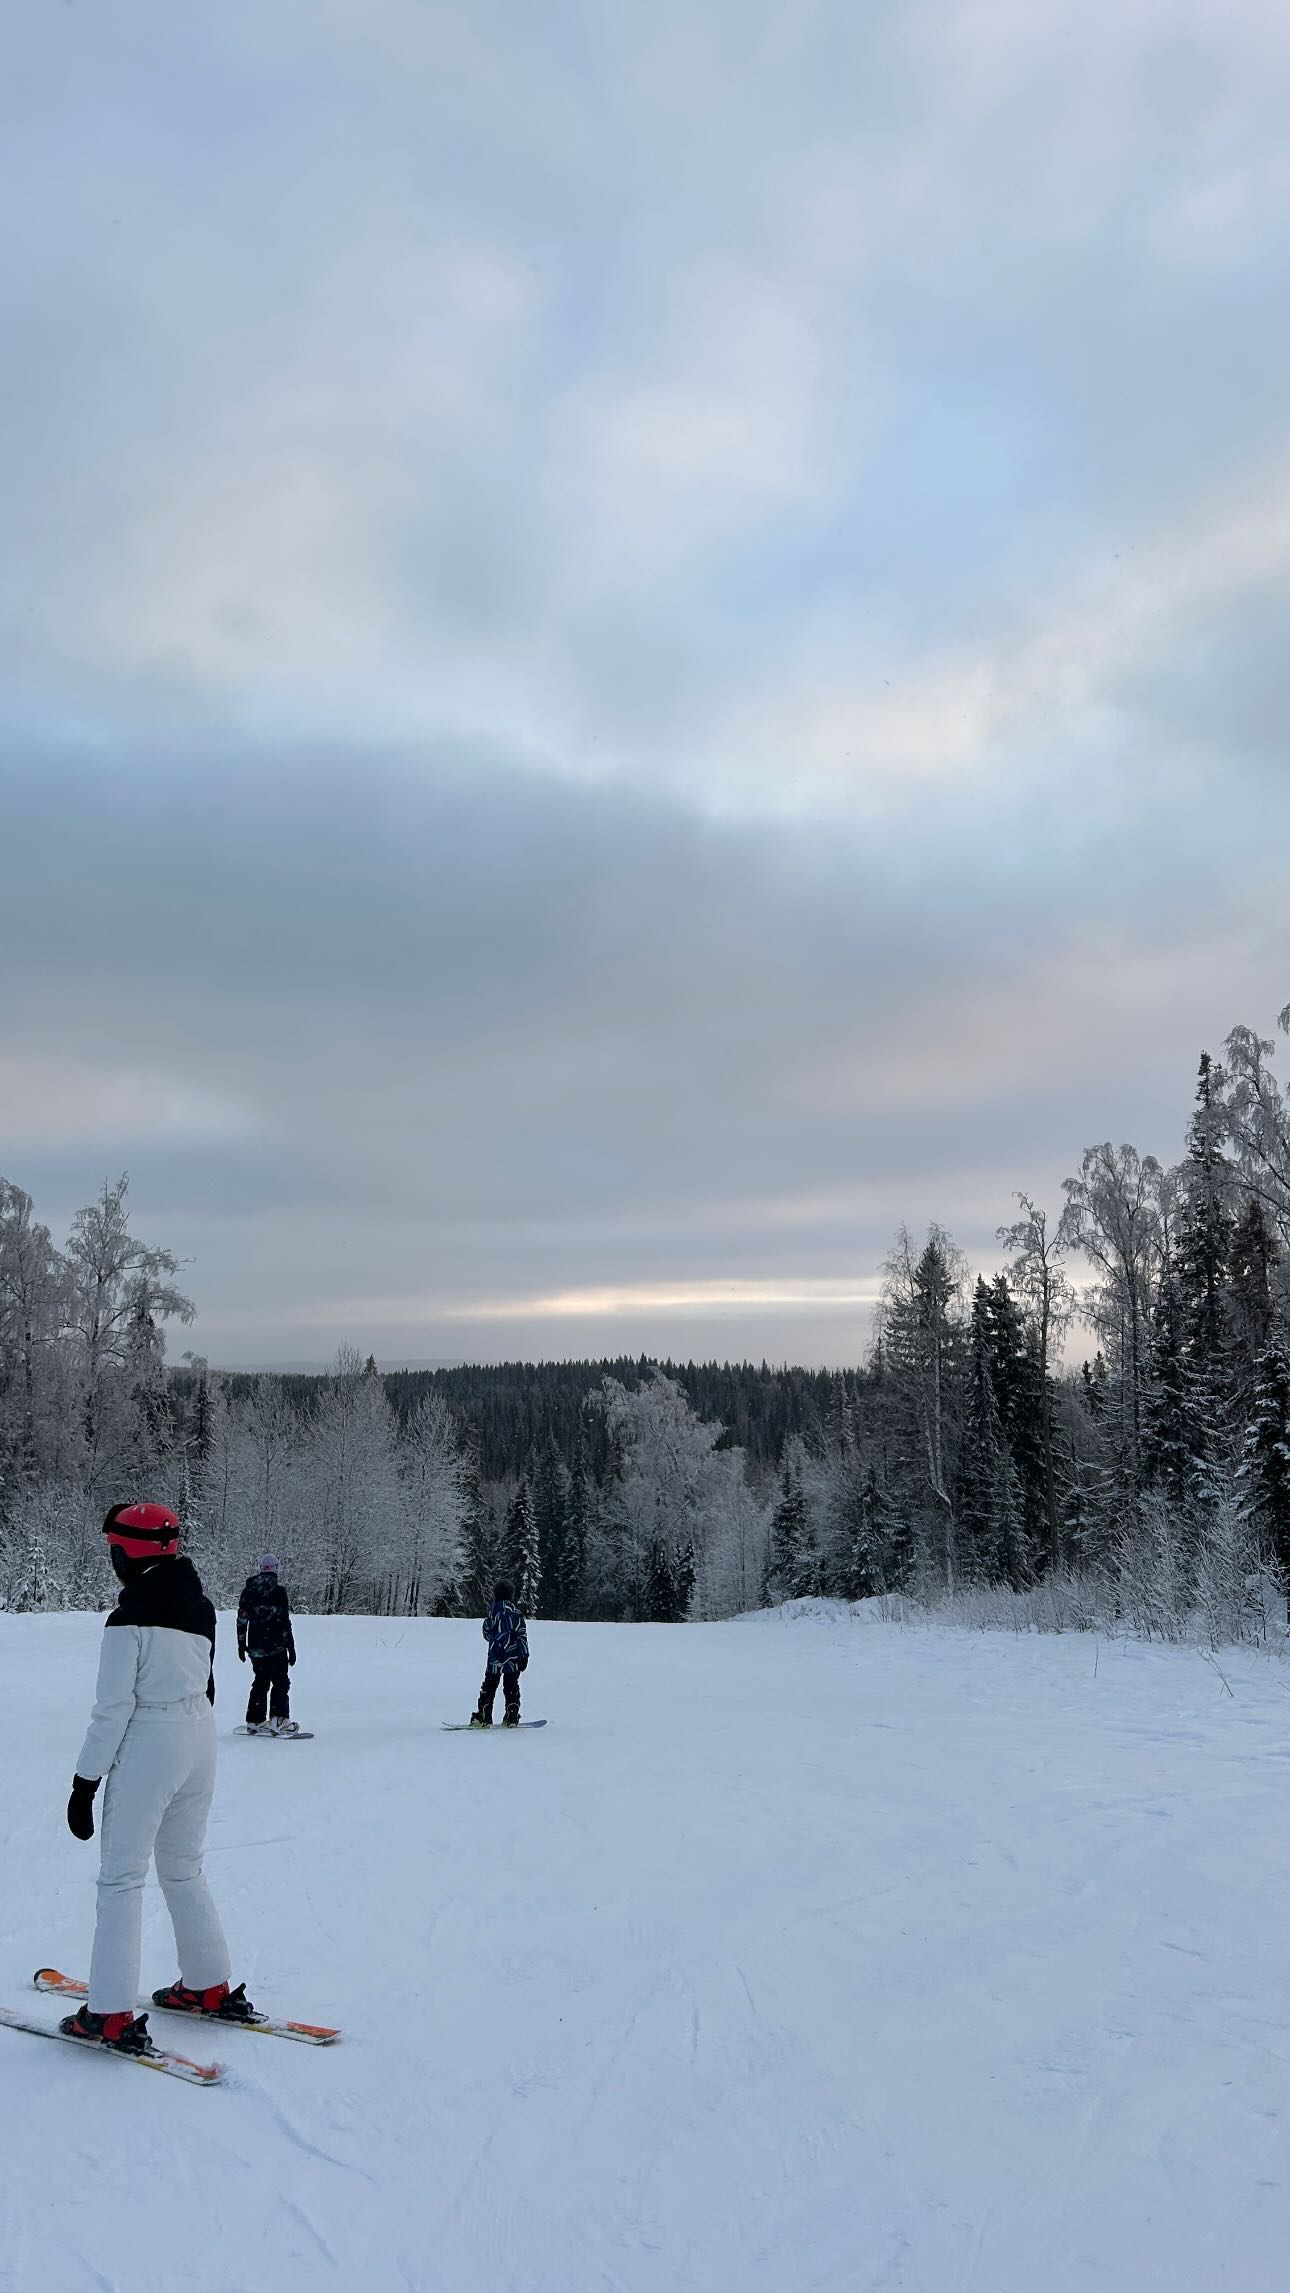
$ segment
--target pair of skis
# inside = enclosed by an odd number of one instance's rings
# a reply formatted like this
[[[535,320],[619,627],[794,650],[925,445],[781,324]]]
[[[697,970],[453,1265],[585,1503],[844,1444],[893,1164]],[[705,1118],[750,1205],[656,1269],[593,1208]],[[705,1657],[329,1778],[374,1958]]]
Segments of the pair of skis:
[[[146,2054],[126,2054],[99,2042],[99,2050],[115,2054],[116,2058],[202,2086],[220,2084],[225,2072],[220,2064],[201,2064],[170,2050],[156,2049]],[[277,2021],[258,2015],[246,2022],[224,2021],[222,2026],[314,2045],[333,2045],[341,2036],[339,2029],[293,2021]],[[24,2017],[0,2006],[0,2024],[33,2035],[56,2039],[85,2049],[95,2044],[92,2040],[74,2037],[53,2026]],[[88,1994],[88,1984],[51,1968],[41,1968],[33,1978],[35,1988],[43,1993],[83,2001]],[[150,2012],[160,2011],[218,2023],[224,2018],[203,2010],[159,2006],[155,1999],[138,2002]]]

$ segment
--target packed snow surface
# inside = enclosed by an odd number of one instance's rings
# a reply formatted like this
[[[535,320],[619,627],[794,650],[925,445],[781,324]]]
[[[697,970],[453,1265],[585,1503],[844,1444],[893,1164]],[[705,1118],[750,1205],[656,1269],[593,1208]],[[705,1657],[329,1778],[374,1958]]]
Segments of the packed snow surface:
[[[300,1619],[294,1699],[312,1744],[233,1738],[247,1682],[225,1622],[219,1663],[221,1764],[207,1860],[241,1976],[266,2010],[345,2025],[345,2043],[325,2052],[158,2018],[158,2035],[230,2069],[222,2089],[195,2091],[109,2060],[0,2030],[0,2285],[17,2293],[624,2293],[1221,2293],[1269,2293],[1290,2283],[1290,1668],[1251,1654],[1222,1659],[1230,1690],[1197,1651],[906,1628],[822,1608],[704,1627],[535,1626],[524,1707],[546,1730],[475,1737],[440,1730],[474,1700],[483,1643],[469,1623]],[[72,1841],[62,1811],[94,1684],[98,1619],[0,1617],[0,1722],[5,1748],[0,2000],[55,2020],[59,2007],[26,1987],[37,1963],[87,1970],[97,1849]],[[149,1988],[174,1974],[161,1896],[148,1890],[144,1958]]]

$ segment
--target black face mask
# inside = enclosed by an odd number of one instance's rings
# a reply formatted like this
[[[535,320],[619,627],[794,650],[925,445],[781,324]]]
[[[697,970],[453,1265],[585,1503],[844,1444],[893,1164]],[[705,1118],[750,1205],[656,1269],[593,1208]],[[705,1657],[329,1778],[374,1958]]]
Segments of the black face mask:
[[[110,1544],[109,1553],[111,1564],[118,1579],[123,1585],[134,1581],[167,1556],[161,1555],[142,1557],[130,1557],[118,1544]]]

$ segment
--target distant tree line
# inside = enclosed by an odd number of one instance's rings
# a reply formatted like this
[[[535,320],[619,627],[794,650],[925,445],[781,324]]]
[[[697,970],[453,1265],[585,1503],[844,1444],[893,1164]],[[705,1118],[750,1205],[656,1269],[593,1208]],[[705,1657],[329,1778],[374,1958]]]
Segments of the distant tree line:
[[[326,1376],[218,1374],[197,1356],[166,1369],[164,1328],[193,1319],[174,1257],[131,1236],[124,1178],[79,1214],[59,1250],[21,1188],[0,1180],[0,1604],[20,1608],[98,1604],[105,1590],[98,1522],[108,1503],[147,1491],[176,1505],[216,1598],[229,1600],[261,1546],[278,1551],[299,1604],[327,1612],[478,1613],[496,1576],[510,1575],[535,1616],[679,1621],[810,1595],[943,1597],[977,1586],[1079,1585],[1085,1613],[1173,1632],[1199,1617],[1216,1637],[1240,1636],[1290,1569],[1290,1097],[1272,1073],[1273,1043],[1236,1028],[1220,1065],[1203,1056],[1183,1160],[1174,1166],[1109,1143],[1088,1148],[1054,1218],[1024,1194],[999,1235],[1001,1270],[973,1277],[949,1235],[935,1224],[918,1243],[903,1229],[888,1259],[875,1341],[865,1365],[844,1372],[638,1360],[455,1367],[388,1374],[346,1350]],[[1071,1370],[1067,1342],[1074,1323],[1089,1332],[1088,1358]]]
[[[517,1478],[551,1438],[568,1464],[581,1444],[599,1478],[608,1463],[608,1434],[602,1418],[587,1415],[586,1401],[608,1377],[632,1391],[659,1371],[676,1382],[699,1417],[716,1421],[722,1429],[722,1447],[741,1447],[755,1470],[778,1462],[791,1435],[810,1435],[827,1417],[836,1387],[835,1373],[769,1365],[676,1362],[639,1357],[448,1366],[380,1373],[400,1430],[408,1426],[421,1402],[433,1394],[447,1403],[457,1421],[469,1428],[478,1470],[490,1482]],[[280,1373],[277,1380],[286,1399],[304,1413],[311,1406],[323,1381],[316,1373]],[[233,1401],[248,1397],[258,1384],[258,1372],[222,1372],[221,1386]],[[172,1389],[181,1405],[189,1403],[199,1371],[178,1369],[171,1372]]]

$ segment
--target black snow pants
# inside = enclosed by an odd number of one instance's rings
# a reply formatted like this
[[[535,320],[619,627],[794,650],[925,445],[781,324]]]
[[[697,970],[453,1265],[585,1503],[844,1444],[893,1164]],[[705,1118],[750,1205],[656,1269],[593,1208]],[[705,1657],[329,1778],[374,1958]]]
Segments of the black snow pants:
[[[478,1710],[482,1719],[491,1720],[499,1681],[503,1685],[505,1713],[508,1718],[518,1719],[520,1711],[519,1665],[511,1664],[495,1668],[490,1664],[485,1674],[479,1697]]]
[[[266,1703],[269,1717],[284,1719],[289,1717],[289,1658],[286,1649],[272,1655],[261,1657],[251,1656],[254,1678],[248,1699],[246,1722],[248,1726],[262,1724],[266,1717]]]

